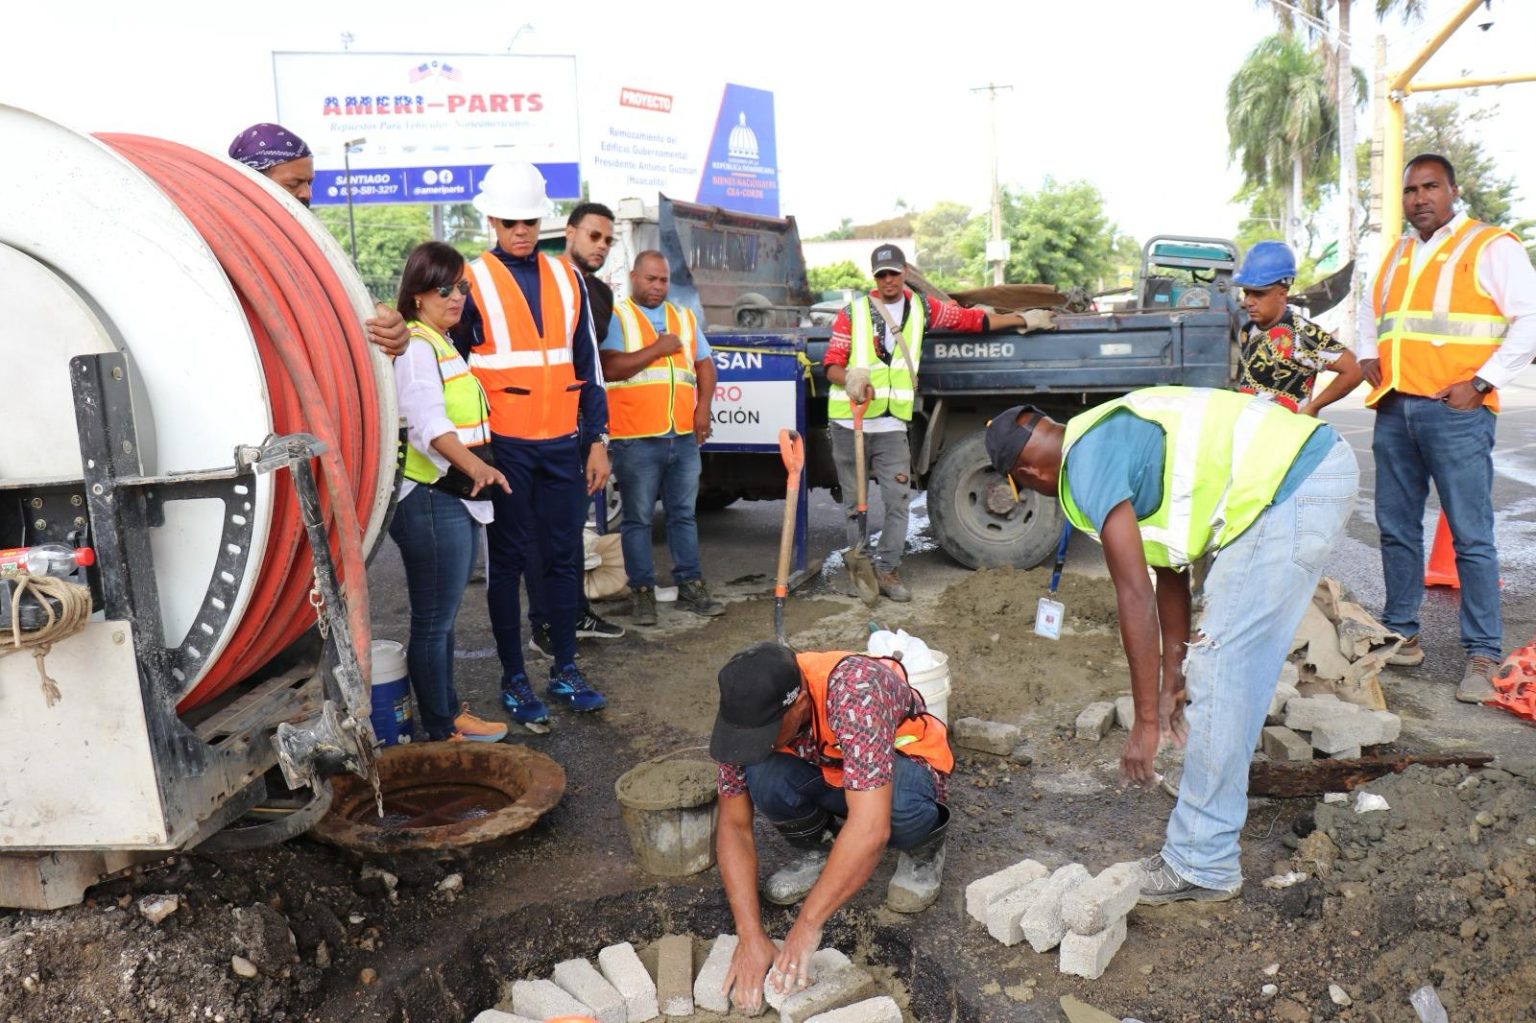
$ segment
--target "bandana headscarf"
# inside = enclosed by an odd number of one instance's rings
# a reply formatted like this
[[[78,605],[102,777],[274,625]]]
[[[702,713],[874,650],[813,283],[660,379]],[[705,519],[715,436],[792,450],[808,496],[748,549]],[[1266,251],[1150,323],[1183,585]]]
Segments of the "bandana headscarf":
[[[239,133],[231,143],[228,152],[230,158],[245,165],[258,172],[263,172],[277,165],[312,156],[311,150],[300,138],[281,126],[273,123],[258,123]]]

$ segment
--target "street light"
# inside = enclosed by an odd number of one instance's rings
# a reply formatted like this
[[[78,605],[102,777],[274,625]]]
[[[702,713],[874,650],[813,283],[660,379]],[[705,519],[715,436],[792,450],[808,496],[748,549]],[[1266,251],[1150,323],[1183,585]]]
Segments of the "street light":
[[[525,32],[534,32],[537,30],[533,24],[525,22],[515,31],[508,43],[506,49],[506,53],[511,53],[519,37]]]
[[[366,139],[362,137],[344,143],[344,187],[346,192],[351,258],[354,265],[354,269],[358,269],[358,263],[353,202],[353,189],[350,170],[350,154],[365,145]]]

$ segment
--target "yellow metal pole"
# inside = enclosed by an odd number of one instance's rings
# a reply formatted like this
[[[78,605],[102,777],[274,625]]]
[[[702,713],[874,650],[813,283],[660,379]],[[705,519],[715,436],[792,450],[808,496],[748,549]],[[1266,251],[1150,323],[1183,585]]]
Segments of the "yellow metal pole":
[[[1404,167],[1404,103],[1399,93],[1389,91],[1385,99],[1385,120],[1382,141],[1381,205],[1381,251],[1383,255],[1391,250],[1402,230],[1401,184]]]
[[[1407,93],[1415,93],[1470,88],[1498,86],[1517,83],[1536,82],[1536,72],[1480,78],[1471,78],[1432,83],[1410,83],[1403,91]]]
[[[1483,0],[1466,0],[1462,7],[1443,25],[1425,46],[1413,59],[1388,85],[1391,92],[1406,92],[1413,77],[1431,58],[1451,35],[1483,4]]]

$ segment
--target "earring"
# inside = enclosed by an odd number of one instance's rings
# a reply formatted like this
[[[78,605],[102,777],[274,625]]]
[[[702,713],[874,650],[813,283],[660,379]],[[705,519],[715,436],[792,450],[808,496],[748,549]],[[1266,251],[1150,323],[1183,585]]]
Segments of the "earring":
[[[414,300],[415,302],[415,308],[420,309],[421,307],[421,300],[418,298]]]

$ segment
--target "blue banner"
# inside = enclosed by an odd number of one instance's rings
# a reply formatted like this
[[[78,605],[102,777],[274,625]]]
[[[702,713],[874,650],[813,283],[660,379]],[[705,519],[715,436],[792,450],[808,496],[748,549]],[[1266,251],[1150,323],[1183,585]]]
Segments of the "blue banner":
[[[408,203],[458,203],[470,201],[479,189],[480,181],[490,164],[460,166],[353,169],[352,174],[353,204]],[[552,200],[580,197],[579,164],[563,163],[535,164],[546,179],[548,194]],[[313,188],[312,205],[344,205],[347,201],[344,172],[338,169],[318,172]]]
[[[726,84],[706,163],[700,180],[697,201],[739,211],[778,217],[779,207],[773,94],[768,91],[735,84]]]

